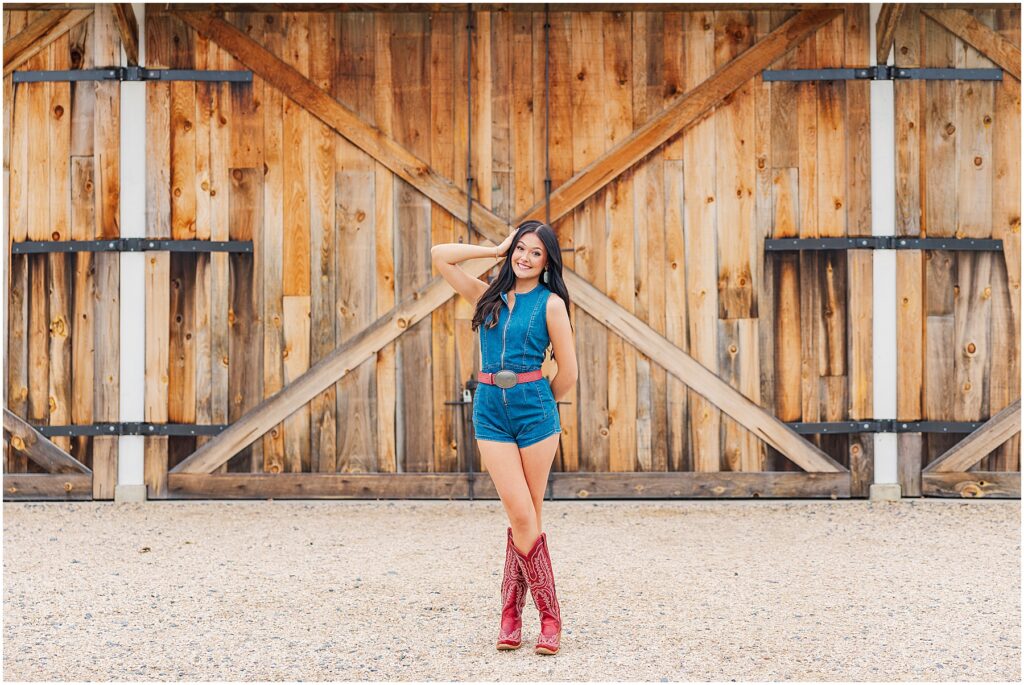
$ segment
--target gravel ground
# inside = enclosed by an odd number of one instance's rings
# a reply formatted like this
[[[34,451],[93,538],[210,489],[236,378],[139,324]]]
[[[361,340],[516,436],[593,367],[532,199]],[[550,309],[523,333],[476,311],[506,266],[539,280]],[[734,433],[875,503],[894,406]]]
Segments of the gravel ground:
[[[506,521],[500,502],[492,501],[289,501],[102,503],[3,503],[3,680],[378,680],[881,681],[1020,681],[1020,500],[798,501],[794,500],[545,502],[543,511],[564,622],[561,654],[549,657],[532,653],[539,619],[530,599],[524,612],[524,647],[515,651],[496,651]]]

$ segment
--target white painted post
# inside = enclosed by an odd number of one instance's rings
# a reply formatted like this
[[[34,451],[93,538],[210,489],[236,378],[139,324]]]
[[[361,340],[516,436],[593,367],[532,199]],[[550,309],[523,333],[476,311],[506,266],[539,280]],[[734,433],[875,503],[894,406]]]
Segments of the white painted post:
[[[896,273],[896,258],[894,250],[875,250],[873,254],[873,415],[875,419],[896,419],[896,356],[897,352]],[[871,181],[872,235],[895,235],[895,138],[893,81],[872,81],[870,85]],[[876,433],[874,437],[874,481],[869,490],[869,499],[901,499],[897,469],[897,438],[895,433]],[[870,59],[874,62],[877,42],[875,27],[882,3],[870,3],[869,36]],[[885,62],[892,65],[894,56],[891,50]]]
[[[145,358],[145,252],[122,252],[120,258],[120,381],[119,414],[121,422],[144,422]],[[146,233],[146,111],[145,82],[121,81],[120,87],[120,237],[145,237]],[[118,447],[118,471],[114,501],[146,501],[147,493],[144,478],[144,436],[120,436]],[[139,28],[139,66],[145,66],[145,3],[131,3]],[[122,64],[127,63],[122,49]]]

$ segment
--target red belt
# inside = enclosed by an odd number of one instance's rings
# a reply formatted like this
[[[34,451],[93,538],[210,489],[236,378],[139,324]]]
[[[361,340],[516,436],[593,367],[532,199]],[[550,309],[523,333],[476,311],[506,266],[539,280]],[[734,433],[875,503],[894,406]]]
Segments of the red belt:
[[[537,369],[532,371],[516,373],[516,378],[517,384],[520,383],[540,380],[543,376],[542,369]],[[477,378],[479,382],[486,384],[495,385],[494,379],[495,373],[489,373],[479,372]]]

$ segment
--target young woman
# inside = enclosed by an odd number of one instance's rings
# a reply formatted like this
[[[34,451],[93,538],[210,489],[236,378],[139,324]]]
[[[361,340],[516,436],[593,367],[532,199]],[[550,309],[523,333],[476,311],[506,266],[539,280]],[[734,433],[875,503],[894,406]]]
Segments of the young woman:
[[[569,315],[569,297],[562,276],[562,261],[556,235],[551,227],[538,221],[525,221],[497,247],[459,243],[435,245],[432,249],[432,262],[450,285],[476,307],[471,328],[479,330],[481,369],[473,403],[473,423],[483,463],[494,483],[508,517],[506,556],[501,591],[502,607],[498,649],[514,649],[521,646],[521,615],[528,587],[540,615],[541,628],[534,651],[541,654],[555,654],[559,650],[561,620],[546,536],[541,530],[541,507],[547,480],[561,430],[556,398],[564,397],[577,381],[578,369]],[[457,263],[482,256],[504,261],[498,275],[490,285],[466,273]],[[549,345],[559,371],[549,383],[542,375],[541,365]]]

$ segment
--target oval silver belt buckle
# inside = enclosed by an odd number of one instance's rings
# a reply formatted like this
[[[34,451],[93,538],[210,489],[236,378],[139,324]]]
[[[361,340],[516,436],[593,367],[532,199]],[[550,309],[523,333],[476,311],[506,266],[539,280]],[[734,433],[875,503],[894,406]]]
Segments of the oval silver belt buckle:
[[[513,387],[517,384],[518,381],[516,372],[509,370],[501,370],[495,374],[493,378],[495,385],[505,389]]]

